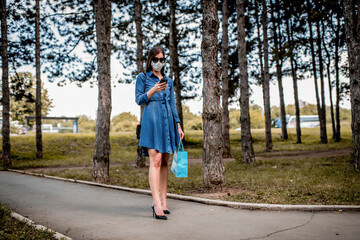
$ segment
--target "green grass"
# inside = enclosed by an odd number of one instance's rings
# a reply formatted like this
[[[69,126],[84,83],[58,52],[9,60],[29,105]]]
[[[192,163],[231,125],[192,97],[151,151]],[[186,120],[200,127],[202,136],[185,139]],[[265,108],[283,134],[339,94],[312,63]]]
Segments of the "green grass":
[[[33,227],[22,221],[17,220],[11,217],[9,208],[8,208],[0,203],[0,240],[20,240],[18,239],[27,240],[52,240],[57,238],[53,237],[54,233],[49,231],[38,230]]]
[[[202,163],[189,164],[189,177],[177,179],[169,170],[168,191],[172,193],[195,195],[232,201],[287,204],[360,204],[360,175],[354,171],[350,155],[322,158],[292,158],[288,152],[289,158],[259,160],[253,165],[244,164],[241,160],[241,144],[239,131],[231,131],[231,150],[235,161],[225,162],[226,187],[223,191],[215,193],[204,193],[202,187]],[[87,180],[91,181],[93,148],[95,141],[95,134],[44,134],[44,159],[40,160],[35,158],[35,136],[16,136],[11,138],[13,163],[13,168],[22,169],[32,168],[53,167],[52,169],[38,169],[41,173],[69,178]],[[149,189],[147,168],[140,169],[134,168],[136,154],[137,140],[133,133],[112,133],[110,138],[111,144],[111,151],[110,162],[115,165],[110,167],[110,184],[145,189]],[[274,151],[270,153],[265,152],[264,135],[264,130],[252,130],[255,154],[265,156],[277,156],[282,155],[284,151],[297,152],[350,148],[352,144],[351,132],[349,128],[342,127],[342,141],[337,143],[329,137],[329,144],[320,144],[319,129],[302,129],[302,144],[295,144],[295,129],[289,129],[289,140],[285,141],[280,138],[280,129],[272,129]],[[191,159],[202,158],[202,145],[203,137],[201,131],[186,131],[186,137],[187,143],[185,147]],[[327,136],[331,136],[329,131]],[[76,166],[80,168],[70,168]]]

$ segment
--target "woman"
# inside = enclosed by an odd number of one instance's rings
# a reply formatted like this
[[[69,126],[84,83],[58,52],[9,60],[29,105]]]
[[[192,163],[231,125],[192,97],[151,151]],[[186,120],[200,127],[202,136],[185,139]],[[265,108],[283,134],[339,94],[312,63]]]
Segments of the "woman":
[[[142,147],[143,156],[149,156],[150,160],[149,175],[149,181],[153,199],[153,216],[157,219],[167,220],[166,214],[170,214],[168,208],[166,199],[167,193],[168,171],[167,165],[170,154],[174,152],[179,144],[180,139],[184,139],[184,134],[181,128],[179,119],[175,104],[173,84],[173,80],[165,76],[164,71],[165,62],[166,62],[164,51],[161,47],[155,47],[150,50],[146,64],[146,72],[138,75],[136,82],[135,97],[136,95],[136,104],[141,105],[146,104],[143,114],[141,126],[140,141],[139,145]]]

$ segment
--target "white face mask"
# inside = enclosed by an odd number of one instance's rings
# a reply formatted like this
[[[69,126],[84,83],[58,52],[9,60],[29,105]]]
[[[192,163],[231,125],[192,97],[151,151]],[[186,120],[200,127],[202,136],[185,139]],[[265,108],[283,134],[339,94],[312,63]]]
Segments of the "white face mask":
[[[151,64],[152,68],[156,71],[160,71],[162,68],[163,67],[165,66],[165,63],[161,63],[159,60],[157,63],[151,62]]]

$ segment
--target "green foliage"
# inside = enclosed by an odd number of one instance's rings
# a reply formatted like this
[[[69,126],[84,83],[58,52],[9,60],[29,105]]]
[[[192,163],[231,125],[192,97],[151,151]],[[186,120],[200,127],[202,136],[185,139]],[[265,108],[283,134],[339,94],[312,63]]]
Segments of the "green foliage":
[[[111,121],[111,131],[114,132],[135,132],[137,123],[138,123],[137,117],[129,112],[125,112],[123,113],[122,113],[113,117]]]
[[[79,133],[95,133],[96,131],[96,121],[91,119],[91,118],[85,115],[81,115],[80,117],[79,115],[78,125],[79,123]]]
[[[256,129],[265,127],[265,120],[264,116],[262,112],[262,108],[258,105],[254,104],[255,105],[251,105],[249,110],[251,122],[251,128]],[[240,128],[240,110],[231,108],[233,109],[230,109],[229,114],[230,129],[233,129]]]
[[[13,240],[20,240],[18,239],[27,240],[31,240],[35,239],[40,240],[52,240],[56,239],[54,236],[54,232],[39,230],[36,229],[32,226],[30,226],[25,222],[17,220],[11,217],[11,212],[9,208],[4,206],[0,202],[0,239]]]
[[[229,112],[229,121],[230,129],[235,129],[240,127],[240,110],[232,108],[231,108]]]
[[[201,116],[191,113],[189,107],[185,105],[182,105],[183,114],[184,128],[186,130],[202,130],[203,128],[202,116]]]
[[[250,111],[249,109],[250,114],[251,124],[251,128],[257,129],[261,128],[265,128],[265,119],[264,115],[262,111],[262,108],[258,105],[255,104],[250,106]]]
[[[17,120],[21,124],[25,124],[25,115],[30,116],[35,116],[35,108],[36,88],[36,84],[35,77],[29,72],[21,72],[14,75],[10,76],[10,117],[13,121]],[[41,90],[41,101],[42,107],[41,112],[42,116],[47,116],[50,111],[54,106],[52,104],[53,100],[49,97],[47,89],[45,89],[42,83]],[[29,124],[31,127],[34,123],[31,121]]]

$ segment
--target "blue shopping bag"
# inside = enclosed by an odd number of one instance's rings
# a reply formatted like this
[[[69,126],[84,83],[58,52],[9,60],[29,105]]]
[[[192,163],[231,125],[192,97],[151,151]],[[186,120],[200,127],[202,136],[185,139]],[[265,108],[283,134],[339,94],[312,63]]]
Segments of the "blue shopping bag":
[[[188,154],[184,149],[181,139],[178,147],[173,156],[172,167],[171,165],[171,170],[175,175],[175,176],[179,178],[182,177],[187,177],[188,175]]]

